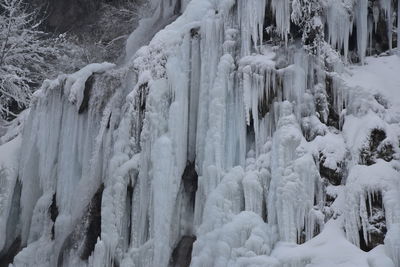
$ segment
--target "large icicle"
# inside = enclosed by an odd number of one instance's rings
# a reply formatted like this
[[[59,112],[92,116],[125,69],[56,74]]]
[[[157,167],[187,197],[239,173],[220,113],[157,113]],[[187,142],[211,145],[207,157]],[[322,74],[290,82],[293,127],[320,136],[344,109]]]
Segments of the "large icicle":
[[[262,43],[263,39],[263,31],[266,2],[268,0],[240,0],[238,4],[238,8],[241,37],[241,56],[251,55],[251,45],[253,44],[255,51],[259,51],[259,47]]]
[[[309,154],[305,154],[300,145],[303,137],[292,112],[293,106],[287,101],[280,104],[278,128],[274,135],[271,158],[271,172],[272,178],[267,200],[268,210],[268,222],[278,226],[280,240],[292,242],[298,242],[301,238],[301,234],[304,228],[308,231],[306,222],[315,200],[319,202],[321,198],[319,192],[319,174],[312,158]]]
[[[357,37],[357,41],[358,55],[362,64],[364,64],[364,59],[366,55],[366,53],[368,42],[368,0],[359,0],[357,1],[356,10],[356,15]]]
[[[275,15],[277,29],[281,36],[285,41],[286,45],[288,41],[288,36],[290,32],[290,17],[291,13],[290,8],[290,0],[272,0],[271,3],[272,8]]]
[[[344,60],[347,62],[349,46],[349,37],[352,31],[353,23],[350,18],[349,11],[342,5],[341,1],[335,0],[330,3],[327,11],[326,18],[328,29],[328,40],[331,45],[335,48],[344,50]]]
[[[393,28],[393,19],[392,0],[380,0],[380,4],[382,8],[384,11],[385,17],[387,24],[387,32],[388,40],[389,50],[392,50],[393,34],[392,32]]]
[[[398,10],[396,11],[398,11],[397,16],[397,46],[398,54],[400,54],[400,1],[398,1],[398,8],[397,6]]]

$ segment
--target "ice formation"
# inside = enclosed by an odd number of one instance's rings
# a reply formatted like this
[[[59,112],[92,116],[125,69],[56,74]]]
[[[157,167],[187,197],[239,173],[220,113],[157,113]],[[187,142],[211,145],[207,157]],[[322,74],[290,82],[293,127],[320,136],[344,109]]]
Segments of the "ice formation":
[[[258,266],[285,267],[293,266],[400,267],[400,93],[400,60],[393,47],[395,22],[399,25],[395,1],[341,0],[324,1],[312,0],[213,0],[169,1],[149,1],[154,15],[143,20],[127,41],[125,64],[118,66],[107,63],[89,65],[76,73],[46,81],[35,95],[30,109],[14,122],[0,140],[0,265],[21,266]],[[299,33],[308,13],[313,15],[309,36],[300,40]],[[301,44],[319,34],[326,37],[322,40],[312,40],[318,48],[315,54]],[[382,50],[390,51],[378,57],[367,57]]]

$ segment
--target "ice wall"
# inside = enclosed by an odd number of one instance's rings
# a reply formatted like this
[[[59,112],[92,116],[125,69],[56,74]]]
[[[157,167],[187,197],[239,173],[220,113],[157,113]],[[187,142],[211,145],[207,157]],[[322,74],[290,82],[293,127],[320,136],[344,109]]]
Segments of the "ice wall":
[[[0,238],[0,261],[10,257],[13,266],[186,266],[340,266],[399,266],[398,226],[400,222],[399,153],[400,122],[399,111],[388,97],[347,82],[345,77],[354,58],[364,66],[371,35],[371,26],[394,23],[390,15],[395,10],[390,1],[381,1],[372,9],[368,0],[322,2],[313,10],[315,1],[300,1],[300,12],[314,11],[327,33],[316,54],[304,49],[296,33],[300,26],[292,20],[293,1],[239,0],[193,0],[189,1],[152,1],[150,6],[155,15],[144,20],[128,40],[125,65],[117,67],[107,63],[90,65],[75,74],[61,76],[53,81],[46,81],[36,94],[22,134],[0,149],[20,151],[19,158],[4,163],[11,172],[0,173],[5,190],[0,191],[0,233],[7,233],[5,238]],[[334,257],[331,250],[338,246],[344,248]],[[377,14],[374,24],[368,24],[369,16]],[[386,39],[391,40],[392,30]]]

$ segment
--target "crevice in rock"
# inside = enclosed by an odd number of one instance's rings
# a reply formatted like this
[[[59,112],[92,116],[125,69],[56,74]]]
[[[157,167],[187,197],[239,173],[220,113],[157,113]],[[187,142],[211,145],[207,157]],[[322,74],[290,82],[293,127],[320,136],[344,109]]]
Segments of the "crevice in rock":
[[[174,15],[180,15],[181,13],[182,4],[182,0],[177,0],[174,8]]]
[[[195,161],[192,162],[188,161],[184,171],[182,175],[182,179],[185,191],[190,197],[190,203],[192,203],[194,209],[196,192],[198,187],[198,175],[195,169]]]
[[[110,127],[112,114],[111,112],[110,114],[107,121],[106,129],[109,129]]]
[[[252,114],[250,112],[250,124],[248,125],[246,125],[246,147],[249,148],[254,148],[255,144],[255,137],[254,122]]]
[[[57,260],[57,266],[60,267],[64,266],[68,259],[72,254],[79,255],[82,260],[87,260],[93,251],[98,238],[101,232],[101,210],[102,194],[104,189],[104,185],[102,183],[92,198],[87,208],[85,215],[81,218],[80,222],[76,224],[72,232],[66,237],[56,258]]]
[[[87,260],[93,251],[95,247],[97,240],[101,233],[101,208],[102,196],[104,188],[104,185],[102,184],[93,197],[90,203],[88,211],[88,220],[89,224],[87,230],[83,248],[80,258],[84,260]]]
[[[52,220],[53,224],[51,231],[51,239],[54,240],[55,234],[55,227],[54,222],[55,224],[56,219],[58,216],[59,212],[56,200],[56,193],[54,193],[52,198],[52,202],[49,208],[50,219]]]
[[[191,38],[199,38],[200,36],[200,32],[199,34],[200,30],[200,27],[194,27],[196,28],[192,28],[190,31]]]
[[[170,266],[173,267],[189,267],[191,262],[192,256],[193,243],[196,241],[196,236],[190,236],[186,235],[181,238],[177,245],[174,249],[171,256],[170,262]]]
[[[129,248],[130,245],[131,243],[132,223],[132,213],[133,195],[134,189],[131,182],[130,182],[127,187],[127,208],[128,214],[126,215],[128,219],[128,226],[127,224],[128,230],[127,229],[128,238],[127,244]]]
[[[85,83],[84,94],[82,102],[79,108],[78,113],[81,114],[85,112],[88,108],[89,106],[90,94],[95,80],[94,75],[91,75],[86,81]]]
[[[5,253],[0,256],[0,267],[7,267],[12,263],[14,258],[21,250],[21,238],[19,237],[17,237],[12,243]]]
[[[138,94],[135,99],[135,109],[137,110],[138,114],[138,124],[139,124],[136,131],[136,144],[140,149],[140,138],[143,126],[143,122],[145,117],[146,107],[146,99],[149,91],[148,84],[146,81],[145,83],[141,84],[138,89]]]
[[[331,126],[337,128],[335,129],[339,129],[340,121],[340,117],[337,111],[336,111],[334,107],[333,90],[334,90],[333,85],[333,81],[332,77],[327,76],[326,79],[326,88],[328,104],[328,115],[327,126]]]

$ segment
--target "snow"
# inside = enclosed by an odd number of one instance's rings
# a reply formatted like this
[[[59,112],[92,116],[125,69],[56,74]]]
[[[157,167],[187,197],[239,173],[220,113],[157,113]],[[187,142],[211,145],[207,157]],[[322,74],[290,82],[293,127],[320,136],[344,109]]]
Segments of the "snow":
[[[307,266],[312,267],[327,266],[331,267],[335,266],[348,267],[373,267],[384,266],[391,267],[395,266],[391,261],[379,247],[368,253],[363,252],[357,247],[348,242],[342,229],[340,219],[336,220],[331,220],[325,224],[324,230],[317,236],[306,243],[298,246],[285,243],[278,243],[276,248],[273,252],[272,255],[288,266]]]
[[[201,238],[195,243],[191,266],[199,267],[204,266],[214,266],[218,267],[227,266],[261,266],[267,264],[274,264],[271,266],[276,266],[277,260],[267,256],[271,251],[275,236],[274,231],[268,225],[264,223],[260,217],[253,213],[248,211],[243,211],[237,215],[230,221],[210,232],[203,234]]]
[[[329,132],[323,136],[317,136],[312,142],[309,146],[314,155],[318,157],[321,153],[324,160],[324,166],[328,168],[333,170],[337,170],[339,163],[343,162],[348,154],[346,152],[347,148],[343,136],[339,134]]]
[[[64,88],[66,95],[69,95],[69,101],[76,104],[79,109],[83,100],[84,94],[85,84],[88,78],[95,73],[100,73],[115,67],[115,64],[105,62],[100,64],[98,63],[89,64],[77,72],[67,76]]]
[[[379,93],[383,95],[388,102],[392,103],[393,106],[399,106],[400,102],[400,76],[398,75],[400,72],[400,57],[393,55],[392,56],[374,57],[367,57],[364,66],[350,66],[350,73],[344,76],[345,83],[349,86],[354,87],[359,86],[369,91],[370,93],[375,94]]]

